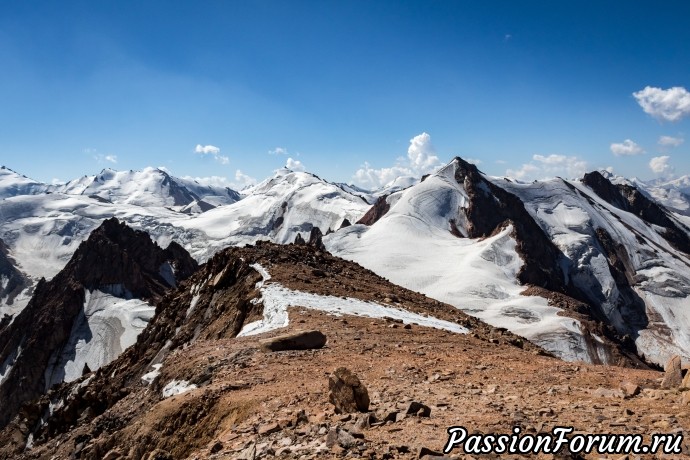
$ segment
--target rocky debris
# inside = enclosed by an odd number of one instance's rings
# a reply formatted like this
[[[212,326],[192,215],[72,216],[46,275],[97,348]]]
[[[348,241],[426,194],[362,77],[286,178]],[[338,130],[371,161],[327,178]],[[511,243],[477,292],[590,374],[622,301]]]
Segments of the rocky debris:
[[[263,351],[274,351],[272,352],[291,350],[299,350],[320,349],[326,344],[327,338],[324,334],[317,330],[310,330],[308,331],[297,331],[292,333],[280,335],[275,337],[260,340],[260,346]]]
[[[664,369],[665,369],[664,377],[661,384],[661,389],[674,389],[680,387],[683,381],[681,366],[681,357],[677,355],[670,358],[666,364]]]
[[[355,374],[346,368],[340,367],[333,372],[329,377],[329,400],[335,407],[336,413],[368,412],[370,401],[368,392],[366,387]]]

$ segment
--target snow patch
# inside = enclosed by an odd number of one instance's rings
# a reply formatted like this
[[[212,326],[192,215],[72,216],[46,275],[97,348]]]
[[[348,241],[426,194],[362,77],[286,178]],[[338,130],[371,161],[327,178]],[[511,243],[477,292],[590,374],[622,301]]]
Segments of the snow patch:
[[[197,388],[197,386],[186,381],[182,380],[172,380],[163,388],[162,393],[163,398],[166,398],[184,393],[193,390]]]
[[[253,265],[265,278],[256,285],[261,291],[264,310],[264,319],[246,324],[237,336],[249,336],[271,331],[288,325],[288,306],[297,306],[321,311],[338,316],[344,314],[356,315],[373,318],[381,318],[388,317],[401,320],[406,323],[446,330],[457,333],[468,333],[467,329],[457,324],[431,317],[427,317],[404,310],[372,302],[368,302],[357,299],[331,296],[324,296],[291,290],[277,283],[265,283],[271,277],[266,270],[257,263]]]
[[[148,386],[149,385],[160,375],[160,369],[162,368],[162,364],[158,363],[160,364],[152,364],[153,370],[145,374],[141,377],[141,380],[145,382]]]

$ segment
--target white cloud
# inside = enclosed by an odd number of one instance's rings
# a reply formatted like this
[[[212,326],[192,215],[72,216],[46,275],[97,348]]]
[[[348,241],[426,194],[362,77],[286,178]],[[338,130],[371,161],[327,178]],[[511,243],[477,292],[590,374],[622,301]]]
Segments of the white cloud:
[[[104,158],[105,160],[114,164],[117,163],[117,156],[115,155],[106,155]]]
[[[518,179],[543,179],[557,177],[574,178],[581,177],[587,170],[587,162],[576,156],[570,156],[551,154],[553,155],[546,156],[535,154],[532,158],[533,162],[523,164],[521,168],[516,170],[510,169],[506,170],[506,175]]]
[[[611,143],[610,148],[611,152],[616,156],[629,156],[638,155],[644,153],[644,151],[641,146],[629,139],[625,139],[622,143]]]
[[[220,148],[217,147],[212,145],[208,145],[202,146],[201,144],[197,144],[195,148],[195,153],[205,155],[205,154],[218,155],[220,152]]]
[[[235,181],[233,184],[233,188],[237,190],[241,190],[246,187],[253,185],[257,183],[256,179],[244,173],[238,169],[235,173]]]
[[[665,90],[660,88],[647,86],[643,90],[633,93],[638,103],[646,113],[660,120],[673,122],[678,121],[684,117],[690,115],[690,93],[683,87],[673,87]]]
[[[208,155],[212,156],[215,160],[224,165],[229,164],[230,160],[227,156],[220,155],[221,149],[213,145],[205,145],[197,144],[194,150],[196,154],[204,155]]]
[[[672,174],[674,170],[672,166],[669,164],[670,156],[665,155],[663,156],[655,157],[650,160],[649,165],[650,169],[656,174],[661,175],[667,175]]]
[[[269,154],[274,155],[286,155],[288,154],[288,150],[286,148],[280,147],[276,147],[275,149],[271,150],[269,150]]]
[[[661,136],[658,141],[658,144],[663,147],[677,147],[684,143],[684,139],[680,137],[665,136]]]
[[[464,158],[464,160],[471,164],[478,165],[482,164],[482,160],[478,159],[470,158]]]
[[[229,181],[227,177],[221,176],[194,177],[190,176],[184,176],[183,179],[195,181],[204,186],[223,187],[228,187],[235,190],[240,190],[248,186],[256,184],[256,179],[245,174],[239,169],[235,173],[235,181],[233,182]]]
[[[293,171],[305,171],[305,168],[303,164],[299,160],[295,160],[290,157],[289,157],[286,162],[286,163],[285,167]]]
[[[378,169],[372,168],[368,162],[365,162],[363,166],[355,172],[352,179],[355,184],[361,187],[371,189],[379,188],[402,176],[407,176],[420,177],[425,174],[431,173],[437,169],[442,165],[437,156],[429,134],[424,132],[410,139],[410,144],[408,148],[407,158],[399,158],[396,165]]]

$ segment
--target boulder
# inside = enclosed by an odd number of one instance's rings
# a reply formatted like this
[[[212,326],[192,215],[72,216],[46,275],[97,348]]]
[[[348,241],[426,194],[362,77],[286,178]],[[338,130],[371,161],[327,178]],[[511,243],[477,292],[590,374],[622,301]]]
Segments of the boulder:
[[[335,370],[329,377],[329,400],[335,407],[336,413],[368,412],[370,401],[368,392],[365,386],[356,375],[346,368],[342,367]]]
[[[676,355],[669,359],[665,367],[665,374],[661,386],[662,389],[672,389],[677,388],[681,386],[683,380],[681,366],[681,360],[680,356]]]
[[[326,344],[327,340],[326,336],[318,330],[309,330],[307,331],[297,331],[293,333],[281,335],[276,337],[260,340],[260,346],[263,351],[271,352],[290,350],[300,350],[317,349],[321,348]]]

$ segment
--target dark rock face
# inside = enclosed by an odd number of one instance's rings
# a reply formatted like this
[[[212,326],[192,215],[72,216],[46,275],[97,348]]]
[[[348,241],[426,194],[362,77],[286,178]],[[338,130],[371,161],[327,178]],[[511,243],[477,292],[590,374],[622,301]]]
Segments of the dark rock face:
[[[318,227],[313,227],[310,233],[310,237],[307,245],[318,248],[320,250],[326,250],[325,246],[322,240],[323,235],[321,231]]]
[[[517,250],[525,262],[518,274],[519,281],[523,284],[529,284],[560,292],[566,292],[563,274],[559,264],[562,254],[540,227],[531,217],[518,197],[484,179],[475,165],[456,157],[457,166],[455,174],[456,181],[465,187],[470,199],[469,206],[464,210],[468,223],[469,238],[488,237],[508,225],[513,225],[513,233],[517,243]]]
[[[22,403],[40,396],[46,389],[46,372],[51,356],[64,347],[70,336],[75,321],[82,311],[85,299],[84,290],[105,289],[120,284],[127,295],[153,302],[160,300],[175,281],[187,278],[196,270],[197,264],[185,250],[175,243],[165,251],[151,240],[146,233],[133,230],[113,218],[105,221],[77,250],[67,266],[50,281],[40,280],[27,307],[19,313],[11,325],[0,330],[0,364],[14,358],[13,367],[0,387],[0,427],[5,425],[17,413]],[[167,264],[176,278],[172,280],[163,277],[161,267]],[[22,352],[17,356],[19,346]]]
[[[355,223],[370,226],[377,222],[380,219],[389,211],[390,207],[387,201],[387,196],[383,196],[378,198],[376,202],[359,221]]]
[[[89,407],[91,417],[96,417],[114,405],[129,392],[128,387],[140,384],[141,375],[151,370],[149,365],[162,362],[168,353],[196,340],[210,340],[235,337],[246,323],[259,319],[263,308],[259,301],[261,295],[256,289],[256,284],[262,276],[240,257],[235,257],[230,249],[217,254],[178,287],[170,290],[164,296],[152,302],[157,306],[155,316],[137,338],[137,343],[128,348],[114,361],[96,371],[88,387],[80,388],[76,396],[70,394],[74,386],[66,385],[53,389],[53,396],[63,398],[66,405],[57,412],[41,428],[41,432],[49,436],[65,432],[78,423],[80,416]],[[42,411],[47,407],[48,401],[45,396],[40,400],[23,408],[20,417],[28,419],[31,429],[38,429]],[[159,393],[164,385],[156,380],[151,385],[152,391]],[[98,387],[98,393],[90,390]]]
[[[599,172],[595,171],[584,175],[583,183],[593,190],[598,196],[619,209],[629,212],[652,224],[664,227],[665,231],[661,234],[674,248],[690,255],[690,238],[688,234],[690,230],[670,218],[667,210],[650,199],[633,186],[623,184],[615,186]]]
[[[300,331],[271,338],[260,340],[261,350],[268,351],[302,350],[317,349],[321,348],[326,344],[327,340],[326,336],[322,332],[315,330],[308,331]]]
[[[8,305],[12,304],[15,297],[24,289],[29,286],[30,283],[27,277],[16,268],[14,261],[11,257],[8,249],[4,242],[0,238],[0,278],[8,279],[5,287],[0,286],[0,300],[5,299],[5,301]]]
[[[335,407],[336,413],[368,412],[370,401],[367,389],[357,376],[348,369],[341,366],[332,373],[329,377],[329,400]]]

